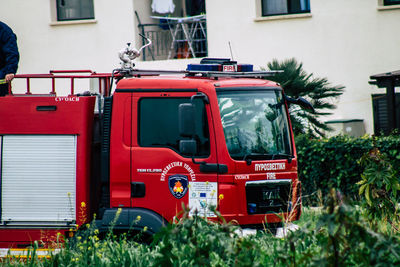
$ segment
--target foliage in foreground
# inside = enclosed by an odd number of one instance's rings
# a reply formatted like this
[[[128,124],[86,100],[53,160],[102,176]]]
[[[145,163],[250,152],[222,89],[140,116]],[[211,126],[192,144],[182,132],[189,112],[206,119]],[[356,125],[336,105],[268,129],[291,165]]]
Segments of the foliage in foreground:
[[[392,266],[400,264],[400,236],[395,233],[374,231],[369,228],[361,213],[359,208],[347,205],[336,191],[331,190],[323,210],[316,213],[308,210],[305,214],[306,221],[298,231],[290,233],[285,238],[278,238],[266,232],[260,232],[256,235],[245,237],[241,235],[238,227],[234,225],[225,223],[219,224],[209,222],[197,216],[190,218],[185,217],[178,222],[171,225],[158,234],[152,244],[140,244],[122,237],[117,237],[110,235],[104,240],[98,240],[95,229],[88,238],[66,243],[64,249],[47,259],[38,259],[36,256],[21,262],[16,259],[7,259],[2,265],[21,266],[168,266]]]
[[[37,242],[30,252],[31,257],[25,260],[10,258],[3,260],[2,265],[19,266],[168,266],[373,266],[400,266],[400,235],[397,199],[400,186],[398,179],[398,162],[389,158],[378,150],[379,145],[393,159],[399,158],[398,151],[393,153],[393,146],[387,146],[387,142],[372,139],[371,150],[361,156],[357,164],[361,169],[356,186],[360,200],[356,206],[348,205],[340,192],[333,189],[327,191],[324,209],[316,215],[308,209],[302,216],[300,231],[289,233],[285,238],[277,238],[266,231],[259,232],[258,235],[245,237],[240,234],[240,228],[227,222],[215,211],[222,224],[207,221],[198,216],[188,217],[188,210],[185,211],[181,219],[163,229],[154,239],[152,244],[137,243],[123,235],[116,238],[110,230],[103,240],[98,239],[99,232],[89,225],[88,229],[74,239],[68,240],[60,251],[52,254],[49,258],[39,259],[36,254]],[[356,139],[369,147],[368,138]],[[332,139],[340,141],[349,137],[337,137]],[[332,146],[330,139],[324,142]]]
[[[399,233],[400,231],[398,223],[400,221],[400,217],[398,211],[398,192],[400,189],[400,185],[397,173],[392,164],[388,161],[387,156],[374,147],[371,151],[363,155],[360,161],[360,165],[365,169],[361,175],[361,179],[357,184],[359,187],[359,194],[362,198],[361,205],[364,208],[366,216],[370,223],[375,229],[379,226],[375,223],[382,220],[387,221],[390,225],[392,229]]]

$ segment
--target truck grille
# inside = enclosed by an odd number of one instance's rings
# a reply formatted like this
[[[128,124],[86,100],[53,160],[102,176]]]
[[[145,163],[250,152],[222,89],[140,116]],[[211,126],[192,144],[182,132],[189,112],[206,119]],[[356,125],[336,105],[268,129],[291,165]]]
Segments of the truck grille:
[[[272,180],[254,181],[246,182],[246,188],[247,210],[248,214],[264,214],[269,213],[290,212],[291,208],[291,179],[284,180]]]

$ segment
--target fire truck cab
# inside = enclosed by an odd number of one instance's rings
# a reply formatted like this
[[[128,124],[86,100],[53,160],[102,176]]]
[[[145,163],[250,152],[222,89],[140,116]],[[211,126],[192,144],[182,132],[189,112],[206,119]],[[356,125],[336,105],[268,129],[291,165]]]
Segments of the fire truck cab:
[[[307,106],[303,100],[295,100],[286,96],[279,84],[261,78],[272,73],[252,71],[252,65],[238,65],[228,59],[204,59],[202,63],[189,65],[187,70],[180,72],[125,70],[104,76],[92,74],[93,78],[106,79],[109,85],[116,79],[116,88],[109,96],[105,95],[99,114],[94,114],[96,96],[71,94],[64,97],[51,94],[45,96],[25,95],[9,95],[0,99],[0,160],[1,164],[0,181],[0,247],[29,245],[33,240],[49,240],[57,233],[67,234],[81,225],[95,219],[98,228],[105,231],[112,225],[117,229],[146,230],[153,234],[181,213],[183,205],[189,209],[189,215],[197,214],[213,220],[219,219],[213,210],[217,210],[227,221],[234,221],[244,227],[260,227],[264,224],[279,223],[283,217],[289,221],[298,220],[301,210],[301,186],[297,173],[297,156],[287,107],[289,102]]]

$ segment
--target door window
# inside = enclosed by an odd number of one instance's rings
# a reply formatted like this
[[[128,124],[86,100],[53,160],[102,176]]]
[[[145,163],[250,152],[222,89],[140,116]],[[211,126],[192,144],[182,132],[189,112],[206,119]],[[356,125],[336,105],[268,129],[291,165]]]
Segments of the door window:
[[[179,134],[178,115],[178,109],[180,104],[190,102],[190,98],[142,98],[139,103],[139,145],[143,147],[167,147],[179,153],[179,141],[191,138],[183,137]],[[205,106],[203,100],[199,99],[194,99],[195,111],[195,138],[198,144],[196,156],[205,157],[210,155],[210,150],[209,133]]]

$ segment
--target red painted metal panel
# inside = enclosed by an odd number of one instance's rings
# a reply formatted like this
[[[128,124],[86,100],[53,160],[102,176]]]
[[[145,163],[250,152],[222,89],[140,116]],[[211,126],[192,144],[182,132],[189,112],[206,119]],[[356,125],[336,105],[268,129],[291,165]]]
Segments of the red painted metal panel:
[[[82,224],[91,219],[91,215],[86,213],[90,208],[89,195],[90,167],[92,133],[94,109],[95,97],[21,97],[8,96],[0,98],[0,135],[77,135],[77,142],[76,183],[76,210],[77,216],[76,220],[78,225]],[[5,226],[0,226],[0,246],[9,246],[18,241],[30,242],[39,239],[41,233],[48,232],[54,232],[54,229],[48,229],[44,228],[39,230],[27,227],[23,230],[16,230],[8,229],[6,224]],[[39,111],[37,107],[51,107],[52,111]]]
[[[157,147],[141,147],[138,143],[138,121],[139,115],[138,111],[139,101],[143,98],[147,97],[168,98],[184,97],[189,98],[196,93],[189,92],[151,93],[143,92],[145,93],[134,93],[132,123],[132,139],[133,139],[131,160],[132,168],[132,182],[143,182],[146,186],[146,196],[143,198],[132,198],[132,206],[149,209],[155,211],[168,221],[172,220],[174,216],[182,210],[182,204],[188,206],[189,193],[179,199],[175,198],[171,193],[168,184],[168,177],[175,175],[183,175],[187,177],[190,182],[217,182],[217,173],[204,173],[200,172],[200,165],[193,163],[191,157],[184,157],[180,155],[175,151],[169,148]],[[210,155],[206,158],[196,159],[199,161],[211,163],[218,163],[217,158],[215,136],[213,125],[212,111],[208,105],[206,106],[207,118],[209,123]],[[140,171],[141,169],[152,170],[144,173]],[[198,83],[190,86],[191,89],[194,86],[200,87]],[[181,83],[180,88],[186,85]],[[174,85],[173,89],[179,86]]]
[[[24,248],[22,247],[32,246],[34,241],[44,241],[39,243],[39,246],[43,246],[51,248],[59,245],[57,241],[62,242],[67,230],[45,229],[0,229],[0,248]],[[57,234],[60,233],[61,235]]]
[[[130,150],[131,138],[128,138],[131,130],[130,124],[131,120],[131,107],[132,97],[130,93],[124,94],[115,94],[113,98],[113,106],[111,126],[112,130],[110,140],[110,203],[111,207],[130,207],[131,188],[130,159]]]

